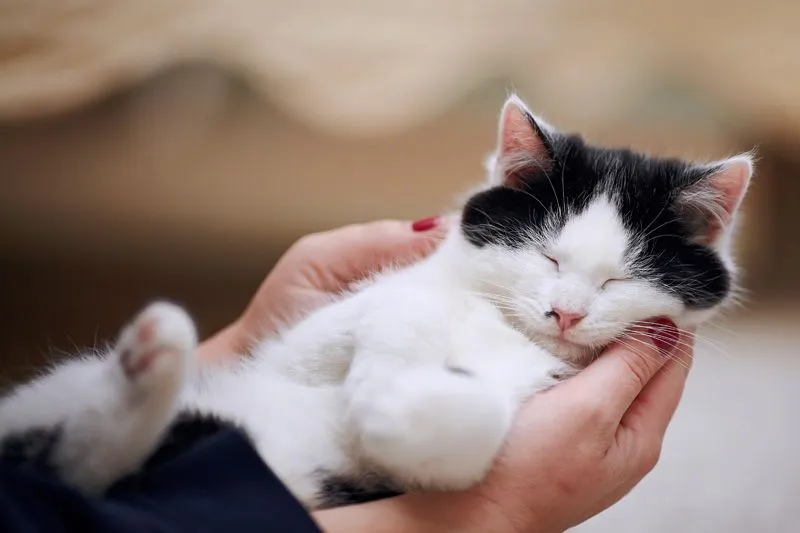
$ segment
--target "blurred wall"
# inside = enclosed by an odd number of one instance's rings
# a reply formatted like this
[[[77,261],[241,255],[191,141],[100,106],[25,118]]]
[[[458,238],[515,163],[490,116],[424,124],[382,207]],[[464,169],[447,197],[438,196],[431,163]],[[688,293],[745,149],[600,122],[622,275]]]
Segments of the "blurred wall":
[[[736,60],[788,75],[775,56],[797,59],[784,27],[796,4],[773,2],[772,11],[737,2],[693,8],[694,26],[682,26],[678,8],[630,9],[625,2],[595,4],[565,2],[558,12],[547,2],[476,3],[449,18],[410,12],[392,19],[375,11],[360,21],[341,8],[326,34],[321,16],[257,36],[297,38],[283,62],[267,61],[268,50],[287,50],[259,41],[261,62],[233,65],[232,57],[246,57],[244,44],[223,58],[206,45],[206,55],[173,53],[189,46],[182,40],[156,38],[176,13],[147,3],[151,20],[165,20],[164,25],[125,25],[128,31],[68,32],[69,24],[97,25],[115,9],[37,20],[6,16],[0,26],[0,147],[0,285],[3,295],[0,325],[3,373],[12,376],[50,357],[112,336],[123,321],[149,298],[170,297],[190,306],[206,335],[235,317],[280,253],[301,234],[349,223],[387,217],[419,218],[452,206],[455,196],[482,178],[481,159],[493,146],[498,109],[509,87],[516,87],[531,106],[561,128],[582,131],[591,141],[625,145],[659,154],[708,159],[759,146],[758,176],[748,198],[740,242],[750,290],[749,309],[798,308],[800,254],[796,246],[800,124],[797,103],[784,98],[787,79],[733,75]],[[202,18],[196,27],[238,29],[241,41],[250,29],[218,14]],[[345,32],[372,19],[383,21],[377,33]],[[753,17],[749,26],[729,26],[745,15]],[[67,55],[70,43],[78,43],[80,55]],[[756,41],[770,35],[778,49]],[[351,46],[325,49],[326,40]],[[217,33],[205,43],[228,43]],[[692,49],[707,63],[699,70]],[[246,14],[246,1],[231,11]],[[297,44],[314,36],[313,47]],[[734,54],[749,46],[750,57]],[[729,28],[740,28],[732,41]]]

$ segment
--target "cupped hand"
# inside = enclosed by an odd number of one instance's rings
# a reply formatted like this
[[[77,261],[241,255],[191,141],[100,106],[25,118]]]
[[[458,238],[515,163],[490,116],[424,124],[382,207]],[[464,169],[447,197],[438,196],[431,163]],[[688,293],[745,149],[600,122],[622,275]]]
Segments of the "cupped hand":
[[[608,349],[582,372],[549,390],[534,396],[521,410],[501,455],[484,481],[471,490],[459,493],[410,494],[387,500],[316,513],[315,517],[325,531],[428,532],[560,533],[609,507],[630,491],[656,464],[667,427],[678,405],[691,362],[694,338],[690,332],[678,331],[670,321],[657,321],[648,333],[640,332],[630,335]]]
[[[503,452],[484,481],[471,490],[459,493],[411,494],[385,500],[313,513],[316,520],[327,532],[389,532],[490,531],[497,533],[560,532],[607,508],[627,493],[652,469],[658,459],[664,434],[680,399],[691,361],[693,345],[692,332],[679,331],[669,321],[660,321],[648,332],[638,331],[612,346],[582,372],[550,390],[535,396],[521,410]],[[409,222],[385,221],[351,226],[302,238],[285,254],[265,280],[240,319],[201,346],[200,355],[206,360],[239,353],[254,339],[273,333],[277,328],[390,263],[407,263],[432,251],[447,227],[446,219],[417,222],[414,227]]]
[[[655,321],[649,331],[632,334],[611,347],[585,370],[550,390],[535,396],[522,408],[503,454],[486,480],[472,492],[496,510],[500,521],[506,523],[506,531],[564,531],[607,508],[628,493],[657,463],[667,427],[678,405],[691,362],[694,336],[689,332],[680,331],[669,320]]]
[[[431,217],[414,222],[387,220],[346,226],[338,229],[308,235],[299,240],[283,255],[263,282],[240,318],[201,345],[199,350],[200,358],[207,361],[240,354],[252,343],[273,333],[282,326],[289,325],[309,311],[321,305],[359,281],[389,265],[406,264],[430,253],[444,234],[449,224],[446,217]]]

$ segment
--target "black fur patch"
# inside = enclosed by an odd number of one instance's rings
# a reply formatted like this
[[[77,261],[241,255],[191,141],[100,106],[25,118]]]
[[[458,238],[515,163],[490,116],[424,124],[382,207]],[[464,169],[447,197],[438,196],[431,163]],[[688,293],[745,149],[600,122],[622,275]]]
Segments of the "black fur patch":
[[[235,424],[210,414],[203,414],[192,411],[182,411],[176,418],[168,430],[160,445],[143,466],[142,470],[147,470],[174,458],[192,447],[202,440],[224,429],[237,428]]]
[[[703,179],[707,172],[677,159],[653,158],[624,149],[606,149],[586,145],[580,137],[555,135],[548,138],[548,151],[552,150],[551,166],[546,172],[537,166],[515,171],[516,187],[496,187],[477,194],[468,201],[463,213],[462,230],[468,241],[479,248],[488,245],[516,247],[528,244],[532,233],[547,238],[549,230],[558,231],[566,224],[565,206],[572,213],[581,213],[597,195],[604,193],[617,204],[623,223],[635,238],[645,243],[644,248],[638,256],[629,258],[636,266],[632,274],[659,284],[678,296],[691,308],[708,308],[720,303],[730,290],[730,274],[712,249],[695,243],[696,222],[682,219],[676,200],[682,189]]]
[[[344,475],[336,475],[321,469],[318,474],[322,479],[320,486],[321,508],[331,508],[373,501],[401,495],[403,492],[395,487],[389,480],[373,476],[366,476],[358,478]]]
[[[447,370],[452,373],[461,376],[470,377],[474,376],[473,372],[467,369],[461,367],[453,366],[446,366]]]
[[[17,468],[29,469],[48,474],[56,474],[56,469],[53,459],[53,455],[62,435],[63,428],[59,425],[51,428],[33,428],[14,434],[10,434],[0,441],[0,463]]]

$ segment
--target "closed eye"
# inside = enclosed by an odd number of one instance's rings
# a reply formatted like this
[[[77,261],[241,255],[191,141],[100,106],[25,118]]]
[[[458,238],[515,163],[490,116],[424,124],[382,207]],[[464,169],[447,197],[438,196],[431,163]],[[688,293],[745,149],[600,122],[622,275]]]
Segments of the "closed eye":
[[[606,289],[609,284],[616,283],[620,283],[629,281],[633,280],[630,278],[610,278],[605,281],[601,284],[601,289]]]
[[[545,258],[553,264],[557,269],[559,268],[559,264],[557,260],[551,256],[546,254],[543,254]]]

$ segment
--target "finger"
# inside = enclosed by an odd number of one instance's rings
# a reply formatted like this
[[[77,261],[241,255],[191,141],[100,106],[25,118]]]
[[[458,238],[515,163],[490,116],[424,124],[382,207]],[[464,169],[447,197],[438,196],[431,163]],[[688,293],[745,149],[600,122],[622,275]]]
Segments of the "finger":
[[[691,332],[682,332],[679,339],[675,350],[678,355],[668,361],[645,387],[631,405],[620,423],[639,433],[656,437],[659,441],[663,438],[667,428],[677,408],[682,395],[693,357],[693,347],[694,337]]]
[[[348,226],[320,234],[310,247],[309,253],[315,261],[324,264],[337,284],[346,284],[361,278],[390,264],[403,263],[423,257],[432,251],[441,239],[448,226],[448,221],[444,218],[438,218],[428,222],[429,226],[423,231],[414,231],[411,222],[395,220],[386,220]]]
[[[639,332],[625,336],[613,344],[596,360],[584,370],[563,384],[571,389],[569,393],[574,395],[577,400],[593,407],[592,413],[598,422],[614,430],[639,394],[670,358],[673,349],[677,343],[678,334],[675,325],[667,319],[661,319],[646,333]]]

